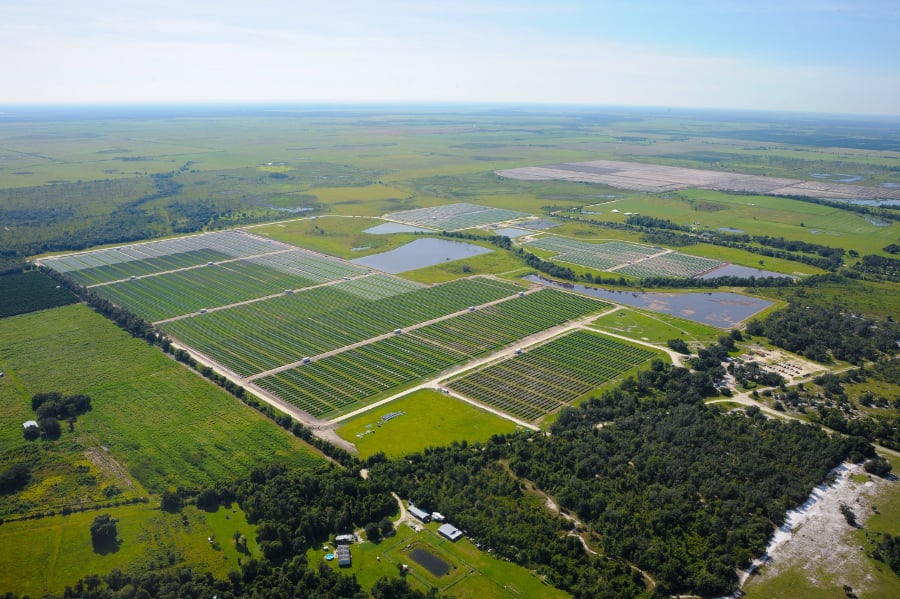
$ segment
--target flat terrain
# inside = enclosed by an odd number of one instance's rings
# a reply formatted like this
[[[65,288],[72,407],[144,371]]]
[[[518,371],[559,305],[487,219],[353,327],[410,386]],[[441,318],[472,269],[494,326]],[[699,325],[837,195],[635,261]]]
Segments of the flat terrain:
[[[80,304],[0,320],[0,371],[6,371],[0,382],[0,402],[5,406],[0,416],[0,438],[3,444],[2,460],[6,463],[29,448],[41,448],[45,441],[27,442],[22,438],[22,422],[35,417],[30,408],[30,397],[37,392],[59,391],[65,394],[83,393],[92,397],[92,410],[79,418],[72,433],[64,430],[53,451],[62,455],[34,472],[34,481],[23,491],[31,506],[57,506],[66,501],[69,485],[79,486],[77,465],[86,461],[86,452],[110,457],[88,467],[98,483],[86,486],[88,499],[100,493],[105,485],[114,484],[127,492],[131,476],[146,489],[158,493],[178,485],[197,486],[243,474],[269,460],[305,466],[322,460],[309,446],[279,428],[252,409],[142,341],[130,337],[111,322]],[[17,506],[6,505],[5,513],[18,512]],[[128,472],[115,469],[117,462]]]
[[[242,511],[235,506],[210,513],[187,507],[182,514],[171,514],[161,511],[153,504],[139,504],[44,518],[36,521],[7,522],[0,526],[0,545],[17,550],[0,552],[0,588],[39,597],[48,592],[61,592],[65,587],[90,574],[104,574],[115,568],[125,571],[164,570],[188,566],[224,578],[229,570],[238,566],[239,554],[234,547],[233,534],[238,531],[247,538],[249,555],[261,557],[255,538],[255,526],[248,524]],[[118,550],[106,553],[96,553],[91,545],[90,526],[97,514],[108,514],[117,520]]]
[[[900,190],[864,187],[832,182],[827,180],[809,181],[719,172],[642,163],[603,160],[498,170],[497,175],[530,181],[557,180],[602,184],[626,190],[649,192],[665,192],[694,188],[743,193],[767,194],[779,196],[803,196],[827,199],[843,199],[866,200],[889,199],[900,200]]]
[[[480,599],[484,597],[518,597],[539,598],[567,597],[566,593],[542,583],[536,574],[520,566],[500,560],[477,548],[465,537],[453,543],[437,534],[438,523],[414,524],[418,530],[413,530],[407,523],[400,523],[395,534],[376,545],[368,542],[351,546],[352,566],[344,571],[355,575],[364,586],[369,585],[382,576],[396,576],[399,563],[410,566],[406,578],[412,587],[424,591],[434,587],[440,591],[461,598]],[[426,551],[450,566],[449,573],[436,577],[409,556],[416,549]],[[336,568],[335,562],[324,561],[325,550],[313,550],[307,554],[312,564],[322,562]]]
[[[380,451],[391,457],[398,457],[433,446],[444,446],[456,441],[486,441],[491,435],[511,433],[517,429],[512,422],[433,390],[420,390],[350,420],[337,429],[338,434],[355,445],[362,459]],[[383,418],[401,413],[388,419]]]

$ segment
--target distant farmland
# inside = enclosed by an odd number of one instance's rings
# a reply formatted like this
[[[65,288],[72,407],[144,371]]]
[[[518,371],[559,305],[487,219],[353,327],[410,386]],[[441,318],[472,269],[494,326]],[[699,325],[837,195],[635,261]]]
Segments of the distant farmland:
[[[787,196],[802,196],[826,199],[853,199],[857,200],[900,199],[900,190],[858,186],[832,182],[824,180],[812,181],[741,174],[641,163],[604,160],[585,162],[553,164],[541,166],[498,170],[497,175],[514,179],[534,181],[546,181],[555,180],[603,184],[620,189],[647,192],[663,192],[691,188],[710,189],[722,191]]]

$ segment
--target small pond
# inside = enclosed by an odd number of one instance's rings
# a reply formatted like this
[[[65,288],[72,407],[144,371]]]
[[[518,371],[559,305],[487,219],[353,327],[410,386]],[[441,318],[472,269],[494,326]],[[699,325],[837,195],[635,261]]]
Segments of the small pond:
[[[730,233],[741,234],[745,232],[744,230],[728,227],[719,227],[718,231]]]
[[[387,222],[369,228],[362,231],[364,233],[380,235],[383,234],[407,233],[424,232],[435,232],[431,230],[404,224],[392,222]]]
[[[493,251],[489,249],[469,243],[433,238],[421,238],[390,251],[355,259],[350,262],[394,274],[426,267],[450,261],[481,255]]]
[[[438,578],[448,573],[451,569],[451,565],[442,559],[422,548],[415,548],[409,554],[411,559],[429,571],[434,577]]]
[[[565,284],[547,280],[534,274],[523,278],[531,282],[560,287],[629,306],[646,309],[676,316],[711,326],[727,329],[736,327],[741,322],[772,305],[770,301],[729,292],[674,293],[626,291],[613,291],[576,284]]]
[[[514,238],[529,234],[531,232],[526,230],[513,227],[507,227],[505,228],[498,229],[494,230],[495,235],[505,236],[510,238]]]
[[[751,277],[762,278],[766,277],[789,278],[796,278],[789,275],[782,273],[749,267],[730,264],[720,267],[699,276],[696,278],[707,279],[729,276],[747,278]]]

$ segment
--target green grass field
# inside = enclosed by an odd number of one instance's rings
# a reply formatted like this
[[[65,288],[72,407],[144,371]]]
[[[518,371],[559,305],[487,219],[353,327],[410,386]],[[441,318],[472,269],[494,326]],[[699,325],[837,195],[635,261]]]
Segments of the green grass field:
[[[33,393],[56,390],[69,394],[82,393],[92,396],[92,410],[78,419],[73,434],[65,430],[57,443],[70,462],[83,461],[86,450],[101,451],[122,463],[138,482],[154,493],[179,485],[194,487],[246,473],[264,461],[279,461],[302,466],[321,460],[315,451],[233,397],[140,340],[134,339],[82,304],[0,320],[0,369],[7,374],[0,382],[0,401],[5,408],[0,415],[0,440],[4,465],[27,443],[22,436],[21,423],[33,417],[29,401]],[[47,491],[35,502],[57,504],[66,498],[53,495],[58,485],[41,484],[41,474],[36,472],[36,479],[24,492],[39,486]]]
[[[545,584],[532,572],[520,566],[497,559],[476,548],[469,540],[464,538],[453,543],[437,534],[438,523],[422,525],[420,531],[414,531],[405,524],[400,525],[396,535],[383,540],[378,545],[367,542],[353,545],[351,549],[352,566],[341,570],[345,573],[355,575],[363,587],[368,587],[381,577],[393,577],[398,575],[398,564],[406,564],[411,568],[405,577],[413,588],[426,591],[433,587],[446,594],[463,599],[479,599],[487,597],[563,598],[568,594]],[[440,577],[436,577],[409,558],[409,552],[417,548],[424,549],[451,565],[451,571]],[[335,562],[324,561],[325,550],[309,550],[307,555],[311,564],[322,562],[337,569]]]
[[[401,456],[433,446],[446,446],[455,441],[485,441],[494,434],[504,434],[516,431],[516,425],[510,421],[433,390],[420,390],[349,420],[337,429],[337,434],[355,444],[361,458],[366,458],[378,452],[383,452],[390,457]],[[385,414],[403,411],[403,416],[392,418],[378,427],[378,422]]]
[[[48,592],[59,592],[90,574],[104,574],[115,568],[128,572],[159,570],[189,566],[198,571],[207,571],[223,579],[229,570],[238,567],[238,553],[234,545],[233,534],[237,531],[246,536],[249,554],[259,558],[260,552],[255,540],[255,526],[248,524],[242,511],[233,506],[210,514],[187,506],[181,514],[171,514],[161,511],[151,503],[117,507],[29,521],[8,522],[0,526],[0,546],[15,547],[16,551],[0,551],[0,587],[3,591],[36,597]],[[117,526],[119,546],[115,552],[99,554],[93,550],[90,534],[90,524],[98,514],[109,514],[118,520]]]
[[[722,334],[721,330],[688,320],[659,313],[624,308],[607,315],[602,316],[590,323],[593,328],[632,338],[636,340],[659,344],[664,344],[670,339],[680,338],[691,344],[707,344],[715,341]]]
[[[881,247],[896,241],[900,226],[896,223],[885,226],[874,225],[862,215],[831,207],[785,198],[766,196],[735,195],[709,190],[684,190],[664,195],[633,196],[602,206],[602,214],[595,217],[602,220],[625,221],[624,212],[639,212],[643,215],[665,218],[683,224],[695,224],[714,230],[725,227],[741,230],[750,235],[765,235],[801,240],[806,242],[857,250],[860,254],[881,253]],[[609,212],[614,208],[621,211],[616,214]]]

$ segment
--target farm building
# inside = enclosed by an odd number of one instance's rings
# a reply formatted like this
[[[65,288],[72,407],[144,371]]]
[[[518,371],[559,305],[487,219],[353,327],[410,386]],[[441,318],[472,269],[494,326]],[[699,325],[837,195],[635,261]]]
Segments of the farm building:
[[[444,522],[445,518],[441,513],[435,511],[431,513],[431,517],[432,521],[439,522]]]
[[[409,505],[409,513],[421,521],[426,523],[431,520],[431,515],[427,512],[412,505]]]
[[[351,556],[350,547],[347,545],[339,545],[336,550],[336,555],[338,562],[339,567],[351,567]]]
[[[440,526],[438,530],[439,534],[450,540],[454,542],[463,536],[463,532],[448,523],[447,523]]]
[[[356,536],[353,534],[343,534],[341,535],[335,535],[335,541],[336,545],[347,545],[352,544],[356,542]]]

